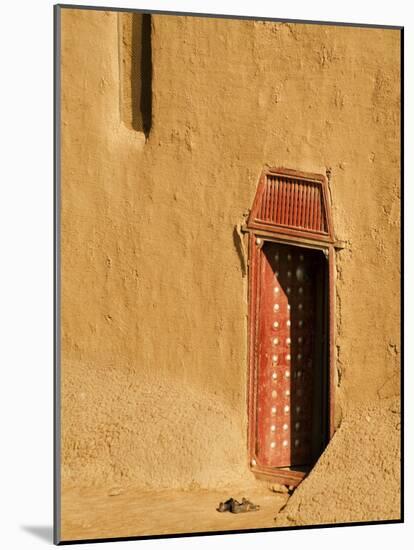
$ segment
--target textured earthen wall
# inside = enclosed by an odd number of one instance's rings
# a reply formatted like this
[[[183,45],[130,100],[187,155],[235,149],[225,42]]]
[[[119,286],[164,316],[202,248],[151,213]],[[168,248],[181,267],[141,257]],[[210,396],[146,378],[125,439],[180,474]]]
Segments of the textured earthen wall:
[[[62,9],[62,469],[64,486],[124,483],[150,488],[213,487],[249,478],[246,447],[247,321],[247,276],[236,228],[252,203],[260,172],[265,164],[321,173],[329,172],[336,237],[347,242],[347,248],[337,254],[336,311],[338,385],[336,392],[338,422],[360,404],[374,404],[399,393],[399,69],[400,41],[399,31],[169,16],[152,17],[152,126],[148,140],[123,119],[128,94],[121,84],[120,26],[117,13]]]

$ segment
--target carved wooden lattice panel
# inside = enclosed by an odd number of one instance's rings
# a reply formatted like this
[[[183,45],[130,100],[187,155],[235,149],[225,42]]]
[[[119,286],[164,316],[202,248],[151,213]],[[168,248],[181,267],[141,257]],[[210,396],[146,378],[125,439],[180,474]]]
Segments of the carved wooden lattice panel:
[[[329,242],[333,239],[332,223],[327,198],[328,191],[326,178],[320,175],[307,175],[288,170],[273,169],[264,171],[261,177],[253,205],[247,224],[248,228],[301,236],[315,238],[322,241]]]

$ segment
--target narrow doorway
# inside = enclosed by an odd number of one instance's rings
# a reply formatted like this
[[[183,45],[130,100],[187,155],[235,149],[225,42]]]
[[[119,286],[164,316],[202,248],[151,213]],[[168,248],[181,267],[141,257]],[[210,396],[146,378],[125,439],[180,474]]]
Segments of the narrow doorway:
[[[333,434],[334,398],[333,394],[334,364],[334,280],[335,244],[328,192],[327,179],[322,175],[305,173],[283,168],[265,168],[261,175],[252,207],[244,229],[249,235],[249,406],[248,410],[249,460],[251,470],[259,477],[264,477],[290,485],[298,485],[317,461]]]
[[[320,455],[326,442],[327,398],[327,302],[326,297],[327,261],[321,251],[271,242],[266,242],[261,250],[258,301],[258,356],[255,454],[257,462],[266,467],[274,468],[279,467],[311,467]]]

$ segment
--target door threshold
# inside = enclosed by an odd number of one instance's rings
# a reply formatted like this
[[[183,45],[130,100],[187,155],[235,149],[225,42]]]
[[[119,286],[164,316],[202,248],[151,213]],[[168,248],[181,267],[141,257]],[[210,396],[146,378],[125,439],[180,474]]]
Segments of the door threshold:
[[[257,479],[278,483],[284,485],[296,487],[300,484],[310,471],[312,467],[308,466],[304,467],[300,466],[301,467],[272,468],[261,467],[256,469],[252,466],[251,470],[255,475]]]

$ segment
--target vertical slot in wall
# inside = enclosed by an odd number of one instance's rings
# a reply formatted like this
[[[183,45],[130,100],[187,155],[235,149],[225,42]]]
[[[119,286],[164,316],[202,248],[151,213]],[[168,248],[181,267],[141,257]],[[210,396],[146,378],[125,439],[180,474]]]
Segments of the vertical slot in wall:
[[[151,14],[129,13],[119,13],[119,41],[120,75],[120,110],[122,122],[130,129],[144,133],[147,138],[151,129],[152,115],[152,62],[151,39]]]

